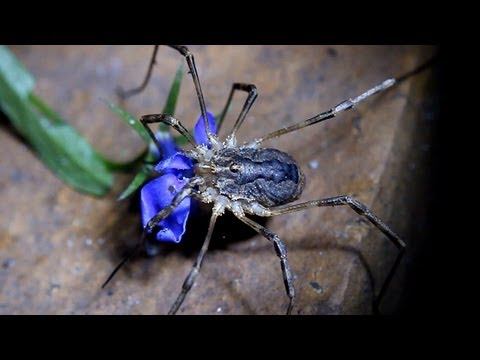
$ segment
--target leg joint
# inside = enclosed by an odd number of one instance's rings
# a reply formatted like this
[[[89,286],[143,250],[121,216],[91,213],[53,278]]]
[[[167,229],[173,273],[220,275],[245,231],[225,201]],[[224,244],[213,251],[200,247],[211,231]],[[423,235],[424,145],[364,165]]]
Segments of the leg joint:
[[[368,208],[365,205],[358,201],[354,199],[349,196],[348,195],[345,199],[348,205],[356,212],[361,215],[366,215],[370,214],[370,212]]]
[[[273,240],[275,251],[278,257],[279,257],[282,259],[286,259],[287,255],[287,251],[286,248],[277,236],[273,239]]]
[[[199,268],[198,267],[194,267],[185,280],[182,287],[184,291],[189,291],[192,286],[196,276],[198,274],[199,270]]]

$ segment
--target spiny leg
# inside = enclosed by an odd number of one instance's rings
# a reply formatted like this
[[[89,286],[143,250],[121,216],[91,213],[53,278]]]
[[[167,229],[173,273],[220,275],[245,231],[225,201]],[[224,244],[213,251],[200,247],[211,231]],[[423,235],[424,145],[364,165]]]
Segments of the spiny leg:
[[[207,120],[206,109],[204,98],[195,64],[194,57],[187,47],[183,46],[175,45],[166,45],[180,52],[186,59],[191,74],[193,79],[202,114],[208,138],[212,142],[211,137],[212,133]],[[126,91],[118,89],[118,93],[120,97],[125,98],[129,97],[138,93],[144,90],[148,83],[150,79],[153,68],[158,50],[159,45],[155,45],[154,49],[147,72],[143,82],[139,87]]]
[[[311,118],[285,128],[272,132],[261,138],[252,141],[247,145],[255,146],[267,140],[289,133],[334,117],[340,112],[352,109],[355,106],[369,97],[375,94],[386,90],[394,85],[399,83],[417,74],[431,66],[439,59],[435,56],[426,62],[409,72],[397,78],[393,78],[387,79],[356,97],[354,98],[343,101],[329,110],[321,113]]]
[[[251,145],[257,145],[269,139],[281,136],[287,133],[298,130],[325,120],[335,117],[339,113],[343,111],[352,109],[356,105],[372,95],[381,91],[388,89],[396,83],[396,80],[392,78],[386,80],[358,96],[354,98],[343,101],[334,107],[311,118],[288,127],[277,130],[251,142]]]
[[[366,217],[372,224],[386,235],[389,240],[393,242],[399,251],[395,261],[386,278],[377,297],[374,301],[373,306],[375,312],[378,312],[378,307],[405,252],[406,245],[402,239],[396,234],[377,216],[367,207],[365,205],[349,196],[338,196],[291,205],[286,205],[268,209],[265,216],[272,216],[290,213],[314,207],[339,206],[344,205],[348,205],[356,212],[361,215]]]
[[[193,188],[198,185],[204,183],[203,179],[199,177],[192,177],[188,182],[175,196],[172,201],[171,204],[165,207],[156,215],[151,219],[148,222],[143,231],[151,232],[156,225],[161,221],[170,215],[175,208],[187,197],[191,195],[191,194],[195,192]]]
[[[212,143],[216,142],[215,141],[211,131],[207,116],[205,102],[198,75],[193,55],[186,46],[174,45],[166,45],[180,52],[186,59],[191,74],[194,82],[194,84],[199,102],[202,116],[203,118],[208,140]]]
[[[197,146],[197,145],[194,139],[188,131],[179,120],[170,115],[166,114],[152,114],[148,115],[145,115],[140,118],[140,121],[147,131],[161,152],[162,150],[156,138],[151,130],[147,124],[156,123],[163,123],[173,127],[176,130],[188,140],[193,146]]]
[[[219,132],[224,118],[232,101],[235,90],[239,90],[243,91],[248,92],[248,95],[241,112],[235,124],[231,133],[230,137],[235,137],[236,132],[243,122],[246,116],[258,95],[256,86],[252,84],[240,83],[233,83],[228,99],[218,121],[217,128],[217,135]]]
[[[185,298],[188,293],[193,285],[202,265],[206,252],[207,252],[210,241],[216,221],[218,215],[214,210],[211,216],[207,234],[201,249],[193,266],[190,272],[183,283],[181,291],[174,303],[171,307],[168,313],[170,315],[175,315]]]
[[[149,221],[143,230],[140,238],[138,242],[133,249],[116,267],[109,276],[102,286],[103,289],[112,279],[121,267],[135,254],[146,239],[147,234],[149,234],[157,224],[170,215],[173,211],[186,197],[190,196],[192,192],[194,192],[193,188],[204,181],[200,178],[195,177],[190,179],[188,183],[179,191],[173,199],[170,205],[169,205],[164,208],[151,219]]]
[[[117,88],[117,93],[120,98],[125,99],[141,92],[145,89],[151,77],[152,71],[154,66],[156,62],[156,57],[158,50],[159,45],[155,45],[153,53],[144,79],[141,85],[135,88],[127,90],[124,90],[120,87]]]
[[[262,235],[268,240],[273,243],[277,255],[280,259],[282,272],[286,291],[287,295],[289,298],[289,303],[286,314],[290,315],[293,307],[296,294],[295,289],[293,283],[293,274],[288,263],[287,252],[286,248],[277,235],[261,225],[246,217],[242,216],[236,215],[241,221],[248,225],[256,231]]]

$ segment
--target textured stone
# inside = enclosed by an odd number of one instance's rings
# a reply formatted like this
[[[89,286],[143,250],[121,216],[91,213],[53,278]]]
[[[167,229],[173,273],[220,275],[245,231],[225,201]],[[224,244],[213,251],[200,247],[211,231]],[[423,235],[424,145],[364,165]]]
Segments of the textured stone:
[[[166,248],[159,256],[147,259],[142,253],[129,261],[104,291],[99,286],[141,235],[140,218],[135,200],[117,202],[116,198],[132,178],[127,174],[117,176],[113,191],[105,198],[99,199],[77,193],[57,179],[3,121],[0,127],[0,281],[0,314],[165,314],[175,299],[201,245],[206,229],[208,217],[191,220],[187,238],[180,246]],[[303,168],[307,181],[301,201],[349,193],[369,206],[407,242],[409,251],[382,306],[387,313],[398,310],[408,286],[408,272],[415,262],[415,250],[421,244],[425,217],[421,204],[428,190],[428,150],[430,135],[431,71],[427,71],[335,118],[271,141],[267,144],[291,154]],[[239,132],[239,140],[247,140],[310,117],[362,92],[389,77],[402,75],[430,57],[434,48],[417,46],[192,46],[209,111],[220,113],[233,82],[255,83],[260,95]],[[396,248],[378,231],[349,208],[325,208],[302,211],[261,222],[279,235],[287,247],[297,290],[294,314],[370,314],[373,288],[377,291],[394,259]],[[144,74],[152,48],[148,46],[17,46],[12,49],[37,78],[36,92],[73,125],[96,147],[113,159],[122,160],[131,159],[143,149],[142,141],[106,107],[101,98],[120,103],[113,91],[118,84],[127,87],[139,84]],[[279,262],[271,245],[231,216],[225,216],[221,221],[197,281],[180,310],[179,314],[284,314],[287,303]],[[144,93],[121,104],[135,116],[161,112],[180,57],[175,51],[161,46],[151,85]],[[185,74],[176,116],[190,129],[200,114],[191,77]],[[246,97],[241,92],[227,117],[223,132],[232,126]]]

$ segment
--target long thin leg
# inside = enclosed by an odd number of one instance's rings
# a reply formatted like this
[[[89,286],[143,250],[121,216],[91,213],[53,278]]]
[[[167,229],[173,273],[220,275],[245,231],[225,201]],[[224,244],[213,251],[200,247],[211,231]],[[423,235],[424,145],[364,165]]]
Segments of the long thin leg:
[[[140,240],[135,246],[127,255],[115,268],[108,277],[101,287],[103,289],[112,279],[115,275],[120,269],[139,249],[144,240],[144,237],[142,233],[142,236]]]
[[[167,45],[170,47],[180,52],[186,59],[191,74],[193,79],[196,91],[200,106],[202,117],[203,115],[204,123],[208,139],[212,144],[216,142],[212,134],[208,120],[207,116],[205,103],[204,98],[195,64],[194,57],[187,47],[183,46],[175,45]]]
[[[293,283],[293,274],[288,263],[287,252],[286,248],[277,235],[266,228],[255,222],[247,217],[243,216],[236,215],[241,221],[248,225],[256,231],[262,235],[268,240],[273,243],[277,255],[280,259],[282,272],[286,291],[287,295],[290,299],[286,314],[290,315],[293,307],[296,294],[295,289]]]
[[[402,82],[408,78],[417,74],[431,66],[438,60],[438,56],[433,57],[415,69],[397,78],[391,78],[386,80],[354,98],[343,101],[336,106],[325,112],[323,112],[309,119],[285,128],[283,128],[268,134],[260,139],[255,139],[247,145],[254,146],[259,144],[262,142],[272,138],[278,137],[287,133],[303,128],[334,117],[340,112],[351,109],[359,103],[363,101],[370,96],[387,89],[398,83]]]
[[[192,177],[189,181],[175,196],[172,201],[171,204],[165,207],[156,215],[151,219],[148,222],[144,229],[148,233],[152,231],[155,226],[161,221],[170,215],[175,208],[187,197],[191,195],[193,191],[194,193],[193,187],[205,182],[202,178],[196,177]]]
[[[156,123],[160,122],[171,126],[187,139],[193,146],[197,146],[197,145],[194,139],[188,131],[179,120],[170,115],[166,114],[152,114],[148,115],[145,115],[140,118],[140,121],[147,131],[161,152],[161,147],[153,133],[147,124]]]
[[[233,83],[228,99],[222,112],[217,126],[217,133],[218,133],[226,113],[231,103],[233,96],[235,90],[239,90],[243,91],[248,92],[248,95],[241,112],[237,120],[236,121],[229,137],[234,138],[238,129],[239,129],[251,107],[256,99],[258,94],[256,86],[252,84],[240,83]]]
[[[117,93],[120,98],[125,99],[141,92],[145,89],[151,77],[152,71],[154,66],[156,62],[156,57],[158,50],[159,45],[155,45],[154,48],[152,56],[144,79],[141,85],[135,88],[127,90],[124,90],[120,87],[117,88]]]
[[[173,199],[170,205],[169,205],[164,208],[151,219],[149,221],[143,230],[142,234],[138,242],[134,248],[116,267],[109,276],[102,286],[103,289],[112,279],[121,267],[137,252],[140,247],[145,241],[146,237],[157,224],[164,219],[169,216],[172,212],[186,197],[190,196],[193,191],[193,188],[204,181],[200,178],[193,177],[189,181],[182,189]]]
[[[166,45],[180,52],[186,59],[191,74],[193,79],[202,114],[203,117],[208,138],[210,139],[212,135],[211,130],[209,124],[207,120],[206,109],[204,98],[195,64],[194,58],[193,54],[189,51],[187,47],[183,46],[175,45]],[[120,97],[126,98],[141,92],[147,85],[150,79],[153,68],[158,50],[159,45],[155,45],[154,49],[147,72],[143,82],[139,87],[125,91],[118,89],[117,91]]]
[[[402,239],[396,234],[377,216],[367,207],[358,201],[348,196],[339,196],[335,197],[327,198],[291,205],[286,205],[268,209],[265,216],[272,216],[290,213],[314,207],[336,206],[347,205],[351,207],[356,212],[361,215],[366,217],[371,223],[386,235],[388,239],[392,241],[399,250],[397,257],[382,286],[378,296],[376,298],[373,305],[375,311],[377,311],[380,303],[399,264],[405,252],[406,245]]]
[[[202,265],[204,258],[208,248],[215,224],[218,214],[213,210],[209,225],[206,237],[202,247],[192,268],[190,272],[183,283],[181,291],[174,303],[171,307],[168,314],[171,315],[175,315],[185,298],[188,293],[193,285]]]
[[[372,95],[381,91],[388,89],[396,83],[396,80],[392,78],[384,81],[380,84],[368,90],[355,98],[346,100],[340,103],[336,106],[325,112],[323,112],[311,118],[291,126],[272,132],[261,138],[253,140],[251,144],[259,144],[269,139],[281,136],[285,134],[317,123],[334,117],[340,112],[351,109],[356,105]]]

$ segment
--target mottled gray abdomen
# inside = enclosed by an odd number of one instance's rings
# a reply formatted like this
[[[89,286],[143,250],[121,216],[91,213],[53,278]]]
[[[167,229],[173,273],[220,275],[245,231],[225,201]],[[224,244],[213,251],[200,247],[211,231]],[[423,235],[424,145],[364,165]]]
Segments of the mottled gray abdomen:
[[[219,190],[221,194],[226,196],[233,200],[244,199],[250,201],[258,201],[262,206],[270,207],[284,204],[296,200],[300,195],[303,189],[305,180],[303,175],[293,158],[285,153],[275,149],[227,148],[220,151],[212,160],[216,170],[214,184]]]

